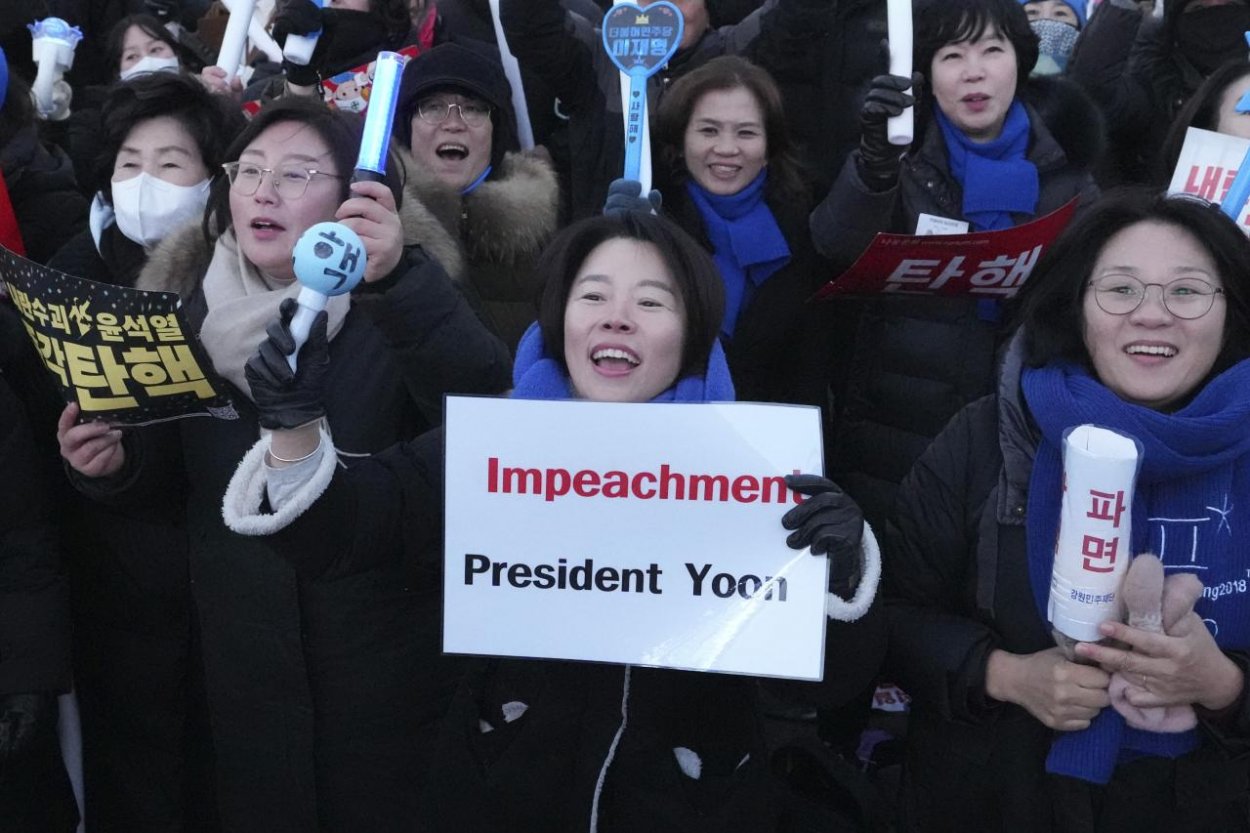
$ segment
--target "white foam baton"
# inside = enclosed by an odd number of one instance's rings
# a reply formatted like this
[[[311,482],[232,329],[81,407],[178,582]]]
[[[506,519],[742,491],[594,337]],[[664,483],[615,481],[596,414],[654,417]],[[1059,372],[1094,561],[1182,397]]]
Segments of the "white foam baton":
[[[913,69],[913,25],[911,0],[887,0],[888,39],[890,56],[889,63],[889,74],[911,79]],[[887,135],[890,143],[899,146],[911,145],[914,135],[914,107],[907,107],[900,116],[889,118],[887,126]],[[910,87],[905,92],[912,93],[914,88]]]
[[[502,65],[510,85],[513,107],[515,114],[518,141],[522,150],[531,150],[534,146],[533,132],[528,113],[528,107],[524,91],[519,64],[509,48],[501,20],[499,8],[500,0],[490,0],[490,8]]]
[[[1132,506],[1140,452],[1136,439],[1095,425],[1079,425],[1066,432],[1063,447],[1064,485],[1047,612],[1059,643],[1061,635],[1075,641],[1096,642],[1103,638],[1098,626],[1121,616],[1119,590],[1131,559]]]
[[[242,62],[250,25],[255,11],[256,0],[234,0],[218,55],[216,65],[226,73],[227,80],[236,75]]]

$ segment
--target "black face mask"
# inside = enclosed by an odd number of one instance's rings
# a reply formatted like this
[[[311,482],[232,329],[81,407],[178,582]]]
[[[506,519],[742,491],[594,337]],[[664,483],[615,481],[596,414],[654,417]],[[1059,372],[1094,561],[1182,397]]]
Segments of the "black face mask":
[[[1200,9],[1188,13],[1182,12],[1176,24],[1177,44],[1182,54],[1204,75],[1208,75],[1222,64],[1234,59],[1246,60],[1248,51],[1244,33],[1250,26],[1250,8],[1239,4],[1231,4]]]
[[[322,63],[325,67],[337,71],[370,61],[376,53],[389,47],[387,29],[381,18],[370,12],[327,8],[322,11],[324,29],[331,37]]]

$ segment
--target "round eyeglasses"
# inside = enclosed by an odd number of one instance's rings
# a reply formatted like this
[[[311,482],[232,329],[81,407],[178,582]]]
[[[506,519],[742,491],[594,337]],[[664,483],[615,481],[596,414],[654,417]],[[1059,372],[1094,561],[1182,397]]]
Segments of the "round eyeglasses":
[[[1124,274],[1107,274],[1089,281],[1087,285],[1093,290],[1096,303],[1104,312],[1114,315],[1126,315],[1137,309],[1144,301],[1150,287],[1159,287],[1163,305],[1170,314],[1180,319],[1195,319],[1203,316],[1211,310],[1217,295],[1225,291],[1197,277],[1185,277],[1166,283],[1145,283],[1133,276]]]
[[[489,119],[492,108],[487,104],[477,101],[451,102],[441,98],[433,98],[419,101],[416,114],[424,121],[431,124],[440,124],[450,118],[451,108],[455,107],[461,118],[467,126],[476,128],[485,124]]]
[[[340,175],[292,165],[267,168],[252,163],[235,161],[222,164],[232,191],[242,196],[250,196],[256,193],[266,174],[271,175],[271,180],[277,192],[283,199],[296,200],[303,196],[313,178],[318,176],[345,179]]]

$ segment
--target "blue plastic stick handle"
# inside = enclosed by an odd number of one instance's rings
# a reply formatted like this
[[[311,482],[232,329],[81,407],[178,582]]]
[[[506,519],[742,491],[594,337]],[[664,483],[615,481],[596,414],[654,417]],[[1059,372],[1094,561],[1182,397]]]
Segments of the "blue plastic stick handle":
[[[1235,221],[1239,218],[1247,203],[1250,198],[1250,150],[1248,150],[1242,161],[1226,196],[1220,206],[1221,210]]]
[[[628,180],[640,181],[642,151],[643,143],[647,138],[642,131],[647,107],[647,85],[649,74],[644,72],[632,72],[628,75],[630,80],[629,97],[629,110],[627,116],[627,127],[625,137],[625,152],[624,178]]]

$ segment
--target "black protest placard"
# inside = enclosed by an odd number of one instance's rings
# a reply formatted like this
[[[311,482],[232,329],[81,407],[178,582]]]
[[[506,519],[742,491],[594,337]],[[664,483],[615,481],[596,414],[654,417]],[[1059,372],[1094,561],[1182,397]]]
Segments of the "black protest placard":
[[[145,291],[93,282],[50,269],[0,247],[0,276],[44,364],[56,380],[66,401],[79,403],[84,418],[137,426],[191,415],[235,419],[238,414],[197,339],[191,333],[175,293]]]

